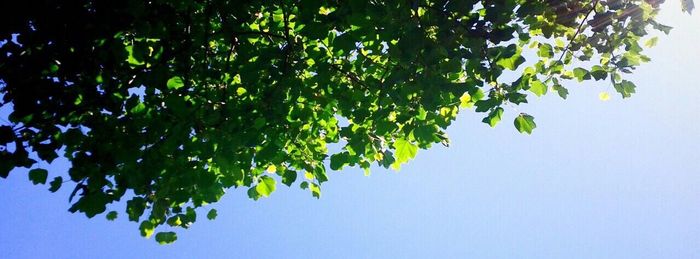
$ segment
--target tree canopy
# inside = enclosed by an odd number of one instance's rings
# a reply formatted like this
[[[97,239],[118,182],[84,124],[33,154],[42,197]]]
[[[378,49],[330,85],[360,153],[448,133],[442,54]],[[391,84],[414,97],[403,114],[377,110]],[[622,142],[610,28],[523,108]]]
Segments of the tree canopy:
[[[624,77],[649,59],[642,50],[655,44],[658,38],[648,35],[652,29],[668,33],[671,28],[654,20],[663,0],[493,0],[319,1],[311,0],[277,1],[185,0],[66,1],[48,0],[40,1],[3,1],[0,5],[8,13],[0,18],[0,105],[8,114],[0,122],[0,177],[5,178],[15,168],[28,168],[28,178],[35,184],[48,184],[52,193],[71,182],[70,210],[91,217],[104,213],[111,221],[119,214],[109,208],[124,198],[128,220],[140,222],[141,235],[148,237],[159,227],[155,239],[162,244],[176,240],[175,227],[187,228],[197,220],[197,208],[218,201],[228,188],[245,188],[250,199],[268,197],[280,184],[297,185],[319,198],[321,184],[328,180],[328,171],[356,165],[368,171],[372,164],[395,169],[415,157],[418,151],[439,143],[449,145],[445,130],[462,110],[484,113],[484,122],[492,127],[500,122],[505,106],[526,103],[533,97],[553,93],[567,99],[567,85],[588,80],[611,84],[624,99],[635,93],[635,84]],[[512,123],[519,132],[529,134],[537,127],[533,116],[520,112]],[[68,172],[49,171],[48,164],[61,156],[72,164]],[[682,0],[684,11],[692,12],[693,1]],[[217,211],[211,209],[205,216],[214,220]]]

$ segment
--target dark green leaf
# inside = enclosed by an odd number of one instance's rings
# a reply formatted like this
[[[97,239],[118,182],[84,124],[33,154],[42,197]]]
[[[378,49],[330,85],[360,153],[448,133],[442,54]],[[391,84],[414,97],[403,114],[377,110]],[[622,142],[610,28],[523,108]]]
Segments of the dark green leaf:
[[[175,232],[160,232],[156,234],[155,239],[159,244],[170,244],[176,241],[177,240],[177,236]]]
[[[45,184],[47,179],[48,173],[48,171],[44,169],[33,169],[29,171],[29,180],[31,180],[35,185],[40,184]]]
[[[216,209],[211,209],[207,214],[207,218],[210,220],[214,220],[217,216],[218,214]]]
[[[57,177],[56,177],[50,182],[50,186],[49,191],[51,192],[55,192],[59,190],[62,185],[63,181],[63,178],[59,176]]]
[[[107,212],[106,219],[112,221],[116,219],[118,215],[119,214],[115,211],[110,211],[108,214]]]

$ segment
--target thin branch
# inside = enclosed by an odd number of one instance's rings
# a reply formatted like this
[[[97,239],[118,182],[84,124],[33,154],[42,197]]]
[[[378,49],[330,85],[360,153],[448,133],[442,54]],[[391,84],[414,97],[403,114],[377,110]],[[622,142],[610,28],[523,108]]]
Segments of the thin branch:
[[[570,49],[571,45],[578,35],[582,32],[583,26],[589,18],[590,14],[594,11],[600,0],[595,0],[592,6],[588,11],[583,19],[580,23],[575,33],[571,38],[561,54],[557,61],[557,63],[561,63],[565,55]],[[553,74],[550,74],[544,82],[548,81],[553,78]],[[548,70],[551,70],[552,66],[550,66],[547,70],[547,72],[551,72]]]
[[[574,35],[572,36],[567,45],[560,56],[557,62],[561,62],[566,53],[569,51],[571,45],[578,35],[581,33],[583,26],[586,22],[591,13],[594,11],[600,0],[594,0],[593,5],[588,11],[583,19],[579,25]]]

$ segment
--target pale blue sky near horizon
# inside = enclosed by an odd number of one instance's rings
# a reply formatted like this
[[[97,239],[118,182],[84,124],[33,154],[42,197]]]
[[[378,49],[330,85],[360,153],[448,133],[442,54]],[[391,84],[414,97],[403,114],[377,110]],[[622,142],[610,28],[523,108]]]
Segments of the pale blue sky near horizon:
[[[607,81],[567,84],[571,95],[563,101],[554,92],[540,98],[530,98],[530,104],[507,110],[503,121],[494,129],[480,122],[483,115],[465,109],[448,131],[452,146],[419,151],[417,157],[398,172],[376,168],[368,178],[358,168],[347,168],[339,172],[331,172],[319,200],[299,188],[280,187],[271,197],[255,201],[248,199],[244,189],[231,189],[221,201],[208,207],[218,209],[218,218],[212,222],[206,219],[204,209],[190,230],[178,230],[178,242],[164,247],[139,235],[138,224],[128,221],[119,204],[120,217],[114,222],[107,221],[102,214],[90,220],[83,215],[67,213],[70,187],[53,194],[47,191],[48,186],[33,186],[24,172],[14,171],[8,179],[0,179],[0,258],[700,258],[700,84],[700,12],[693,15],[682,14],[676,1],[666,1],[660,21],[676,28],[668,35],[660,35],[658,45],[646,53],[653,59],[627,78],[637,83],[637,93],[624,101]],[[511,120],[520,111],[534,115],[538,127],[530,136],[517,133]],[[597,97],[601,91],[608,91],[613,98],[604,102]],[[65,171],[65,164],[51,168]]]

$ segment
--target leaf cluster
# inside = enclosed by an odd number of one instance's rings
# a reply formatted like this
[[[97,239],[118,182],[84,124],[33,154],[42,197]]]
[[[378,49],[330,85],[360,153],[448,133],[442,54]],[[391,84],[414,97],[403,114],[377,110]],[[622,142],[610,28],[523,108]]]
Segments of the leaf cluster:
[[[0,18],[0,86],[3,108],[12,111],[0,127],[0,178],[16,168],[30,168],[29,179],[35,184],[45,184],[51,172],[50,191],[55,192],[66,182],[71,182],[71,210],[91,217],[107,212],[111,204],[125,199],[127,219],[139,223],[142,236],[150,237],[158,227],[187,228],[198,219],[196,209],[219,200],[230,188],[244,188],[251,199],[267,197],[282,185],[297,185],[319,198],[321,184],[329,179],[327,171],[355,165],[368,171],[372,165],[396,169],[416,156],[418,150],[449,143],[445,130],[461,111],[472,109],[486,115],[483,121],[493,127],[503,118],[505,105],[515,106],[552,91],[566,99],[568,81],[608,80],[624,98],[632,96],[636,85],[623,77],[648,60],[641,43],[652,29],[668,32],[670,28],[654,21],[661,0],[584,0],[580,1],[508,0],[314,1],[241,1],[217,0],[135,1],[43,1],[4,1],[0,7],[13,13]],[[67,174],[46,171],[38,161],[51,162],[61,156],[72,163]],[[532,115],[519,113],[513,123],[519,132],[530,134],[536,126]],[[157,232],[156,241],[169,244],[177,238],[173,231]],[[117,219],[117,211],[105,214],[109,220]],[[328,151],[333,143],[341,148],[337,153]],[[209,211],[206,218],[215,219],[217,211]],[[657,43],[654,37],[645,44],[650,47]]]

